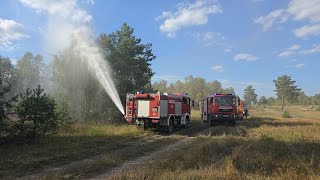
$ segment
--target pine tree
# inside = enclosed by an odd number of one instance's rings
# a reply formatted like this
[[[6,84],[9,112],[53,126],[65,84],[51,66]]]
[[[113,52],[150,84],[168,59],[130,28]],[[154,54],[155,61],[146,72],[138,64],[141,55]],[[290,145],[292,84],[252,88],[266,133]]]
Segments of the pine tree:
[[[257,94],[255,92],[255,88],[254,90],[252,85],[250,85],[248,86],[244,89],[244,103],[247,105],[256,104],[257,102]]]
[[[31,135],[34,139],[38,135],[42,135],[46,134],[51,133],[56,129],[57,125],[57,120],[55,111],[56,105],[54,99],[49,97],[44,93],[43,94],[44,89],[42,89],[39,84],[38,88],[32,90],[32,91],[28,88],[24,94],[21,94],[21,99],[17,107],[17,113],[20,119],[20,126],[25,133],[27,133],[26,135]],[[31,129],[26,129],[25,123],[32,124]],[[27,134],[30,132],[32,134]]]
[[[267,98],[265,96],[261,96],[259,99],[259,105],[266,105],[268,102]]]
[[[299,88],[295,85],[296,81],[292,80],[290,76],[286,75],[285,75],[277,77],[277,80],[273,80],[273,81],[275,84],[276,90],[273,91],[275,91],[278,98],[282,100],[282,111],[283,111],[285,104],[285,100],[289,101],[287,102],[292,102],[296,101],[300,93],[299,93],[301,89]]]

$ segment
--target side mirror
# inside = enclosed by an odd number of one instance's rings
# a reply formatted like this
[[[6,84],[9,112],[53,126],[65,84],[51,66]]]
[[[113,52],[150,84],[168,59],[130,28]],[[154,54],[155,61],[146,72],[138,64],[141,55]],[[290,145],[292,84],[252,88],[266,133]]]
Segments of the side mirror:
[[[192,107],[194,107],[194,100],[192,100]]]

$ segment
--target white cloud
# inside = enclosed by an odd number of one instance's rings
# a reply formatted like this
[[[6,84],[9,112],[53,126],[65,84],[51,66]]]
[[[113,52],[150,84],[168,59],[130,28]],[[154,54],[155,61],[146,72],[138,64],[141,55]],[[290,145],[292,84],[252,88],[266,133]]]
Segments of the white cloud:
[[[293,69],[301,69],[306,66],[304,65],[306,64],[301,63],[300,64],[290,65],[283,66],[286,68]]]
[[[83,0],[82,2],[87,4],[94,5],[95,4],[95,0]]]
[[[289,17],[286,11],[287,10],[282,9],[278,9],[278,10],[273,11],[269,13],[269,14],[265,16],[261,16],[255,19],[254,18],[254,23],[260,24],[262,27],[264,32],[268,31],[273,25],[277,24],[281,24],[287,21]]]
[[[284,51],[280,53],[277,55],[280,57],[287,57],[292,55],[296,52],[290,51]]]
[[[223,66],[219,65],[211,67],[212,70],[216,72],[224,72],[224,70]]]
[[[243,54],[239,53],[241,54],[236,54],[233,59],[236,61],[242,61],[240,60],[247,61],[255,61],[259,58],[251,54],[249,54],[241,53]]]
[[[155,18],[156,21],[160,21],[159,20],[168,18],[173,15],[172,12],[168,11],[163,11],[161,15]]]
[[[289,50],[294,51],[297,50],[298,50],[302,47],[300,45],[294,44],[296,45],[292,45],[292,46],[287,49]]]
[[[293,31],[296,37],[303,38],[307,38],[309,36],[316,36],[320,35],[320,24],[315,24],[317,25],[307,25],[294,30],[295,31]],[[320,12],[319,13],[320,15]]]
[[[177,9],[175,12],[167,11],[162,12],[162,13],[159,17],[155,17],[157,21],[165,19],[164,20],[163,22],[160,26],[160,31],[164,33],[169,37],[174,37],[176,32],[183,28],[192,26],[196,26],[206,24],[208,21],[209,15],[215,14],[222,13],[222,8],[218,5],[216,0],[198,0],[193,3],[188,2],[179,4]]]
[[[295,45],[297,44],[293,45],[282,52],[281,52],[277,55],[280,57],[286,57],[294,55],[298,52],[296,51],[299,50],[301,48],[300,45]]]
[[[299,69],[304,67],[306,65],[304,64],[296,64],[295,67]]]
[[[226,40],[225,36],[218,32],[205,32],[203,33],[197,33],[193,34],[193,37],[200,43],[205,47],[214,45],[215,46],[226,47],[228,46]]]
[[[232,49],[230,48],[226,48],[225,47],[224,52],[228,52],[226,53],[231,52],[232,52]]]
[[[292,15],[294,20],[302,20],[306,19],[310,21],[311,22],[320,22],[320,0],[291,0],[288,6],[288,7],[287,11]]]
[[[46,12],[52,15],[59,16],[64,18],[70,20],[75,23],[87,23],[91,21],[92,17],[85,11],[78,8],[76,0],[53,0],[55,1],[49,0],[20,0],[21,3],[26,6],[34,9],[38,12],[36,13]]]
[[[320,44],[314,44],[312,48],[308,49],[301,49],[301,46],[299,45],[293,45],[285,50],[279,53],[278,56],[281,57],[288,57],[296,55],[308,55],[318,53],[320,53]],[[296,59],[292,60],[290,61],[296,61]]]
[[[14,44],[13,41],[18,40],[19,40],[30,37],[24,31],[24,27],[23,25],[12,20],[9,20],[0,18],[0,48],[6,50],[13,50],[13,49],[18,46]]]
[[[316,44],[318,45],[314,45],[313,48],[301,51],[300,53],[303,54],[310,55],[308,54],[320,53],[320,44]]]
[[[278,9],[271,12],[268,15],[259,17],[254,20],[255,23],[261,24],[263,31],[267,31],[271,28],[276,24],[281,24],[286,22],[290,19],[296,21],[300,21],[305,20],[309,21],[309,24],[302,27],[298,28],[293,31],[297,38],[305,38],[309,36],[316,36],[320,35],[320,0],[291,0],[288,5],[288,9]]]

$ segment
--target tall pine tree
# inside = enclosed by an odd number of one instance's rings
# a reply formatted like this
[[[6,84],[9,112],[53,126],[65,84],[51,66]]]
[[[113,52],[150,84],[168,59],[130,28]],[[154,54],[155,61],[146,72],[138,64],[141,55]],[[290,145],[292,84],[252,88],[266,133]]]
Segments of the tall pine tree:
[[[255,92],[255,88],[254,90],[252,85],[247,86],[244,90],[244,102],[246,105],[250,105],[258,103],[257,102],[257,94]]]
[[[296,81],[292,80],[290,76],[286,75],[282,75],[284,76],[280,76],[275,80],[273,80],[274,84],[275,84],[276,90],[273,91],[275,91],[278,98],[282,100],[282,111],[283,111],[285,104],[285,100],[289,101],[287,102],[292,102],[297,101],[297,99],[300,93],[299,93],[301,89],[299,88],[295,85]]]

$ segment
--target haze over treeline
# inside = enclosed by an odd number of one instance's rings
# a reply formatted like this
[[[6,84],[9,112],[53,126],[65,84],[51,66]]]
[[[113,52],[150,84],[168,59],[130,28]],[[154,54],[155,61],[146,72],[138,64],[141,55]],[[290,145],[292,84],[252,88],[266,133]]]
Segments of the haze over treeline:
[[[4,81],[4,85],[11,86],[10,96],[12,97],[16,94],[23,93],[27,88],[32,89],[40,85],[52,96],[59,102],[68,104],[73,119],[78,120],[98,120],[119,118],[121,114],[105,90],[98,81],[95,73],[91,73],[87,63],[80,62],[81,54],[73,50],[80,42],[71,36],[69,46],[62,51],[54,55],[49,59],[49,63],[44,63],[44,59],[42,55],[35,55],[27,51],[24,56],[18,60],[16,66],[13,66],[9,58],[1,57],[1,67],[0,71]],[[112,68],[111,75],[115,83],[117,90],[120,95],[123,105],[126,93],[138,91],[142,89],[151,90],[151,78],[154,73],[151,68],[150,63],[155,57],[152,52],[152,44],[142,44],[141,39],[134,37],[134,29],[124,23],[120,29],[112,33],[108,34],[102,33],[96,38],[95,43],[100,49],[99,53],[103,55],[104,61],[108,62]]]
[[[78,61],[80,55],[71,50],[78,42],[70,36],[71,42],[67,48],[48,59],[49,63],[45,63],[44,57],[39,54],[34,54],[27,52],[18,60],[16,66],[12,65],[12,61],[8,58],[0,56],[0,69],[1,77],[5,85],[10,85],[11,89],[6,98],[9,98],[25,91],[27,88],[32,89],[40,85],[52,96],[60,103],[64,103],[68,105],[72,117],[76,120],[110,120],[121,117],[121,115],[103,88],[98,82],[94,74],[90,73],[86,64]],[[205,96],[215,93],[236,93],[232,87],[224,88],[220,82],[216,80],[208,83],[204,78],[191,76],[186,77],[184,81],[178,81],[171,83],[164,81],[155,82],[151,85],[151,78],[155,74],[151,68],[151,62],[157,57],[152,53],[152,44],[143,44],[141,39],[135,37],[133,28],[124,23],[121,28],[109,34],[102,33],[96,38],[95,42],[99,47],[105,61],[108,61],[112,70],[112,76],[121,99],[123,105],[124,105],[126,93],[134,93],[141,90],[148,92],[162,91],[188,93],[197,102]],[[281,105],[281,98],[267,97],[255,93],[255,87],[249,86],[245,89],[245,95],[239,94],[237,95],[244,98],[247,105],[258,104]],[[301,90],[293,96],[286,98],[286,104],[301,104],[305,105],[320,104],[320,93],[309,97]]]
[[[222,87],[222,83],[217,80],[211,81],[206,81],[206,79],[199,77],[194,77],[192,75],[185,77],[184,81],[179,80],[173,83],[169,83],[168,81],[163,80],[153,83],[152,86],[154,90],[164,91],[171,92],[187,92],[197,103],[201,99],[208,95],[215,93],[234,93],[240,97],[244,97],[244,101],[246,105],[252,105],[256,104],[267,105],[281,105],[281,97],[276,96],[274,97],[267,97],[262,94],[256,94],[255,91],[254,86],[248,85],[244,90],[244,94],[237,94],[233,87],[229,87],[225,88]],[[313,96],[307,96],[302,90],[295,93],[289,94],[285,98],[286,104],[291,105],[316,105],[320,104],[320,94],[316,94]],[[283,77],[289,77],[284,75]],[[276,87],[273,88],[276,90]]]

